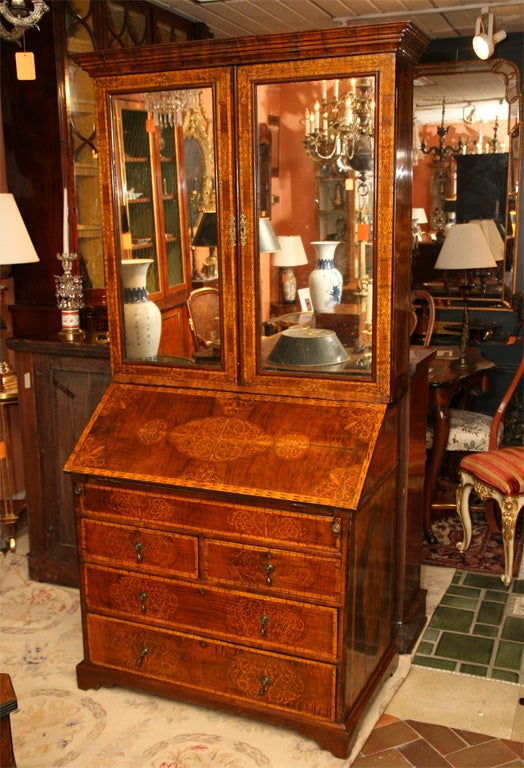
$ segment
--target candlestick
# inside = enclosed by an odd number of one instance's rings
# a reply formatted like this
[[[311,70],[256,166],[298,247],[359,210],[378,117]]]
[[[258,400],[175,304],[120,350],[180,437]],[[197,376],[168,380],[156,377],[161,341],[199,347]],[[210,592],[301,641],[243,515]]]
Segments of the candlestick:
[[[60,310],[62,327],[58,334],[61,340],[69,342],[82,342],[84,338],[84,333],[80,326],[80,311],[84,306],[83,298],[82,279],[81,275],[72,275],[72,262],[77,258],[77,254],[64,253],[57,255],[57,259],[62,262],[63,275],[55,276],[55,286],[58,310]]]
[[[63,205],[63,253],[65,254],[69,253],[69,226],[68,203],[67,190],[68,189],[64,188]]]
[[[372,281],[373,280],[369,279],[367,289],[366,312],[366,325],[372,325],[373,315],[373,286]]]

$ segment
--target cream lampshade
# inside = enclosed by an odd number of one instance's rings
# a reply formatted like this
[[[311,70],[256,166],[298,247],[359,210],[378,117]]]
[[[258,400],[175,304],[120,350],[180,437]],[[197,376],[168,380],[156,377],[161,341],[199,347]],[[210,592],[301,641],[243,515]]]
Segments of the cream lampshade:
[[[306,254],[301,237],[297,235],[290,235],[277,237],[280,248],[278,252],[273,253],[272,260],[272,265],[281,268],[281,274],[282,296],[283,302],[293,304],[296,300],[297,285],[293,267],[309,263]]]
[[[269,218],[263,217],[259,219],[259,249],[261,253],[275,253],[280,250],[280,245],[273,229]]]
[[[429,223],[424,208],[412,208],[412,220],[417,222],[420,226],[422,224]]]
[[[434,267],[436,269],[464,271],[464,279],[462,287],[464,305],[459,360],[452,362],[452,367],[463,369],[472,367],[474,363],[467,357],[467,348],[469,341],[469,320],[468,295],[471,287],[468,281],[467,271],[473,269],[484,269],[496,267],[496,262],[480,226],[476,223],[465,223],[451,226],[447,234]]]
[[[484,219],[482,220],[472,220],[470,224],[477,224],[481,229],[488,243],[488,245],[495,261],[502,261],[504,258],[504,242],[495,221],[491,219]]]
[[[0,193],[0,212],[1,232],[0,267],[40,261],[28,233],[13,195],[9,193]],[[5,326],[2,316],[3,292],[6,286],[0,284],[0,320],[1,324],[0,363],[0,399],[5,399],[17,390],[16,375],[7,361],[4,333]],[[9,270],[1,270],[1,277],[9,277]]]

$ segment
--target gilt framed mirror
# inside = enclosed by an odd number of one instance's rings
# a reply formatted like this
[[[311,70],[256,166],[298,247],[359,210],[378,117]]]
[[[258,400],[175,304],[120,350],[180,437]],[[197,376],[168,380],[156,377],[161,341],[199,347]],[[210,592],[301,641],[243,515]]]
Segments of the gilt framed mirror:
[[[412,276],[414,286],[429,288],[440,306],[460,306],[461,296],[451,280],[434,266],[447,231],[452,224],[487,219],[495,222],[500,240],[495,257],[497,268],[477,277],[470,304],[472,309],[511,309],[511,300],[516,289],[518,244],[519,186],[521,167],[521,143],[522,97],[519,72],[515,64],[505,60],[492,60],[419,65],[415,70],[414,89],[413,192],[414,239]]]

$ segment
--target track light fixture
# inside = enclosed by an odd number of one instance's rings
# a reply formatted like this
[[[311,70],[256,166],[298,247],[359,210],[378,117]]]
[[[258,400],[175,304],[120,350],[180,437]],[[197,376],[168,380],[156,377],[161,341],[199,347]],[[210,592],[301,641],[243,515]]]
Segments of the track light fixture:
[[[481,9],[481,14],[476,21],[475,34],[472,42],[475,53],[481,60],[486,60],[493,56],[495,45],[506,38],[506,32],[503,30],[494,33],[494,15],[489,11],[489,7],[486,6]]]

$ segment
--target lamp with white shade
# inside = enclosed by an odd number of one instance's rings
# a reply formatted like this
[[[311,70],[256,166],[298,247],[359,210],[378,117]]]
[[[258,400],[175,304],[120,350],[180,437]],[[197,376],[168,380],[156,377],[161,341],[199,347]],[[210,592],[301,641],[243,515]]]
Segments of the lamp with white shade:
[[[496,262],[481,228],[479,223],[470,223],[452,225],[447,234],[434,267],[435,269],[450,270],[464,270],[464,279],[461,288],[464,303],[459,360],[452,362],[452,368],[468,369],[475,364],[467,357],[467,348],[469,340],[469,319],[468,296],[472,287],[468,278],[468,270],[489,269],[496,267]]]
[[[35,262],[40,261],[28,233],[13,195],[9,193],[0,193],[0,220],[2,224],[2,245],[0,251],[0,275],[5,278],[9,276],[11,265]],[[3,291],[7,287],[0,284],[0,320],[2,324],[0,350],[0,399],[11,397],[13,392],[17,391],[16,375],[8,363],[6,354],[4,332],[5,326],[1,316]]]
[[[297,283],[293,267],[303,265],[308,263],[307,257],[301,237],[298,235],[290,235],[286,236],[278,236],[278,240],[280,251],[273,253],[272,260],[272,265],[280,268],[280,273],[282,292],[282,299],[284,303],[293,304],[296,302],[297,290]]]
[[[412,208],[412,219],[413,247],[416,248],[418,243],[422,241],[422,234],[421,225],[428,223],[427,215],[424,208]]]
[[[260,253],[275,253],[280,250],[280,245],[274,231],[269,218],[265,217],[261,217],[259,220],[259,249]]]
[[[500,262],[504,260],[505,253],[504,242],[497,226],[493,219],[484,219],[480,220],[473,220],[469,223],[474,223],[480,226],[487,241],[492,254],[496,262]],[[484,296],[486,292],[486,280],[489,275],[489,271],[485,270],[480,270],[479,275],[481,286],[481,291]]]

